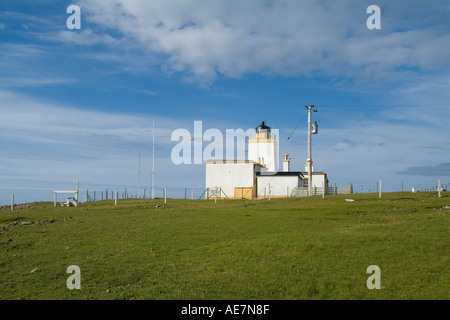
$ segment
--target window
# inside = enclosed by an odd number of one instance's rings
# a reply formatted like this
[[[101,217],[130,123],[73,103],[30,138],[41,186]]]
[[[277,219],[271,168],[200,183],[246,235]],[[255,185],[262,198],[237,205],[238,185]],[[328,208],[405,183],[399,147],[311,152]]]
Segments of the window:
[[[303,181],[303,187],[308,187],[308,181],[309,181],[306,177]]]

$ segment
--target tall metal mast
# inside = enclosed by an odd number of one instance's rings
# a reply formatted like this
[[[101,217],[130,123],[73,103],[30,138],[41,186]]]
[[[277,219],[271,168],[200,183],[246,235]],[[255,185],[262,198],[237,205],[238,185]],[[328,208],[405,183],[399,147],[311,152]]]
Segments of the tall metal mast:
[[[139,152],[138,165],[138,192],[137,197],[140,198],[140,177],[141,173],[140,166],[140,154]]]
[[[155,183],[154,179],[155,173],[155,121],[153,117],[153,152],[152,170],[152,199],[154,199],[155,191]]]

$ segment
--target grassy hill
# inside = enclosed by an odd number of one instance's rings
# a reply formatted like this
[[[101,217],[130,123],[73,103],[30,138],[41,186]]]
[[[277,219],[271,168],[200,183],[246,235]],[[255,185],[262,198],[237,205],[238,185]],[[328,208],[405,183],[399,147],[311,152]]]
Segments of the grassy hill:
[[[116,207],[112,200],[84,203],[77,207],[53,207],[53,203],[37,203],[21,209],[0,211],[0,299],[267,299],[448,299],[450,286],[449,259],[450,229],[450,210],[442,208],[450,204],[448,193],[438,198],[436,193],[385,193],[380,200],[377,194],[357,194],[320,197],[261,200],[257,201],[241,200],[168,200],[167,205],[161,200],[128,199],[120,201]],[[71,265],[78,265],[81,271],[81,290],[68,290],[66,268]],[[369,290],[365,284],[369,275],[365,272],[371,264],[381,268],[381,290]],[[353,198],[355,202],[346,202],[345,198]]]

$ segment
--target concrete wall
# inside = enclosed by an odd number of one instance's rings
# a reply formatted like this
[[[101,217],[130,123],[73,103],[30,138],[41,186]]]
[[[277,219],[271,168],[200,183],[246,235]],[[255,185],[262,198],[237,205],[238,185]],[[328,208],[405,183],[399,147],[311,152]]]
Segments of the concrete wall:
[[[236,162],[224,163],[210,163],[206,162],[206,188],[213,190],[216,188],[221,188],[228,198],[234,198],[234,191],[235,187],[254,187],[256,180],[255,171],[253,162],[243,163]],[[223,193],[221,197],[224,197]]]
[[[312,187],[322,188],[323,187],[323,183],[325,183],[325,187],[328,187],[328,183],[326,174],[324,173],[313,173],[312,176]],[[307,172],[303,172],[304,178],[306,180],[308,180],[308,174]]]
[[[323,183],[325,183],[325,187],[329,186],[328,185],[326,179],[326,175],[324,174],[313,174],[312,177],[312,184],[313,188],[314,186],[322,188],[323,187]]]
[[[326,183],[325,178],[325,175],[319,175],[313,174],[312,177],[312,184],[313,188],[314,186],[322,188],[322,184],[325,182]],[[327,185],[325,184],[325,185],[326,187]]]
[[[274,197],[284,197],[291,196],[293,190],[301,184],[301,179],[297,176],[257,176],[257,192],[258,198],[268,197],[269,193],[269,184],[270,186],[270,195]]]

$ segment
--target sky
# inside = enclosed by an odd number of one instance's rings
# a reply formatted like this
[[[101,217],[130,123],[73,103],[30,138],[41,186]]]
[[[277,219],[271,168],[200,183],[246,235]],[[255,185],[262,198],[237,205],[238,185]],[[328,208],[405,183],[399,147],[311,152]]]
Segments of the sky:
[[[72,188],[79,181],[81,190],[124,189],[151,189],[153,122],[155,118],[155,182],[158,196],[162,189],[205,188],[205,164],[173,164],[171,152],[178,142],[170,138],[175,129],[185,129],[194,135],[194,121],[202,121],[202,130],[219,129],[225,137],[226,129],[253,129],[262,122],[279,131],[280,161],[283,153],[289,153],[292,171],[303,171],[307,156],[307,105],[315,105],[312,121],[317,121],[320,132],[312,137],[312,155],[315,171],[326,171],[331,185],[344,186],[352,184],[356,192],[375,192],[380,179],[385,190],[394,190],[431,187],[441,183],[450,185],[450,7],[449,1],[357,0],[330,1],[268,0],[150,0],[12,1],[0,0],[0,204],[7,203],[14,192],[20,201],[41,197],[52,199],[54,190]],[[74,12],[66,10],[71,4],[80,7],[80,29],[69,29],[67,25]],[[373,12],[366,9],[373,4],[380,8],[380,29],[368,29]]]

